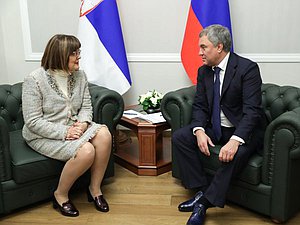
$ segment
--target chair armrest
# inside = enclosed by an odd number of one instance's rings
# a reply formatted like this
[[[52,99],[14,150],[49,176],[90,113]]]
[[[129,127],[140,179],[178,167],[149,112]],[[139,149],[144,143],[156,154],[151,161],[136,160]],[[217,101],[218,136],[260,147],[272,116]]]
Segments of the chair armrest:
[[[175,130],[189,124],[191,120],[192,112],[192,105],[193,103],[196,90],[196,86],[191,86],[167,93],[163,98],[161,104],[161,110],[163,115],[166,120],[170,125],[173,133]]]
[[[267,128],[265,133],[264,148],[264,163],[271,165],[273,164],[272,160],[275,160],[274,155],[285,154],[288,159],[300,159],[300,119],[299,121],[300,115],[300,107],[298,107],[293,110],[282,114],[270,123]]]
[[[298,204],[296,197],[300,188],[300,182],[299,178],[300,168],[300,119],[300,107],[298,107],[293,110],[282,114],[271,122],[268,126],[265,135],[264,145],[262,183],[272,186],[272,197],[271,218],[281,218],[282,221],[290,215],[285,214],[287,211],[283,214],[281,208],[285,209],[290,205]]]
[[[118,93],[117,92],[104,87],[98,86],[93,84],[89,84],[89,88],[91,96],[93,108],[93,119],[96,123],[105,124],[106,124],[112,133],[115,129],[117,124],[122,116],[124,109],[124,102],[122,96]]]
[[[290,112],[290,116],[292,116],[294,118],[293,121],[291,121],[294,125],[295,128],[294,133],[295,138],[294,145],[290,153],[291,159],[300,159],[300,107],[297,108]],[[288,114],[287,116],[289,116]]]
[[[11,168],[10,149],[10,143],[9,136],[8,127],[5,120],[0,115],[0,181],[5,181],[11,178]]]
[[[290,160],[300,159],[300,107],[298,107],[291,111],[282,114],[274,120],[268,125],[265,133],[263,161],[264,162],[263,167],[263,181],[270,184],[273,176],[276,169],[282,169],[282,167],[287,167]]]

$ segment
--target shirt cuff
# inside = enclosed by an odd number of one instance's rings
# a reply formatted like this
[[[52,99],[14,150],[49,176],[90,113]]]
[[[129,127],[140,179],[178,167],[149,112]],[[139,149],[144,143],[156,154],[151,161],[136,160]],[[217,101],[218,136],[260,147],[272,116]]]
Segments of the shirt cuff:
[[[240,145],[245,144],[245,141],[241,138],[235,135],[231,135],[233,136],[229,139],[237,140],[236,141],[240,142]]]
[[[205,129],[202,127],[197,127],[193,128],[193,135],[197,135],[194,133],[198,130],[201,130],[205,132]]]

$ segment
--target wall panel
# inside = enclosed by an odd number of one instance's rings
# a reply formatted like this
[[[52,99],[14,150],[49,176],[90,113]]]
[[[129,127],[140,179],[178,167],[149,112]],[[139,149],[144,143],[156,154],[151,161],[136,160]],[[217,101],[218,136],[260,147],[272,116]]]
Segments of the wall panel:
[[[133,86],[124,96],[126,104],[135,104],[139,95],[150,89],[155,88],[164,93],[177,88],[191,85],[180,62],[180,52],[190,0],[185,0],[117,0],[128,57]],[[300,63],[300,31],[295,24],[300,20],[300,14],[296,13],[300,6],[300,1],[294,0],[283,1],[279,0],[229,0],[231,12],[235,51],[258,62],[260,66],[264,82],[271,82],[281,84],[300,85],[300,76],[296,76],[294,71],[299,71]],[[24,76],[39,66],[42,52],[49,37],[56,33],[77,34],[80,0],[2,0],[1,10],[0,39],[0,59],[2,70],[0,77],[0,82],[14,83],[23,80]]]

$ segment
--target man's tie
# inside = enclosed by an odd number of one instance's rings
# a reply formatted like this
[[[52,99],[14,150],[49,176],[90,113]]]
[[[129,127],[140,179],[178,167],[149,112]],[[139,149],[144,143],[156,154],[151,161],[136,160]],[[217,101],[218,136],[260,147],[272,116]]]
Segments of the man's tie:
[[[221,70],[219,67],[215,67],[214,70],[215,78],[214,87],[213,100],[213,104],[212,123],[212,127],[217,141],[219,141],[222,135],[221,130],[220,108],[220,79],[219,74]]]

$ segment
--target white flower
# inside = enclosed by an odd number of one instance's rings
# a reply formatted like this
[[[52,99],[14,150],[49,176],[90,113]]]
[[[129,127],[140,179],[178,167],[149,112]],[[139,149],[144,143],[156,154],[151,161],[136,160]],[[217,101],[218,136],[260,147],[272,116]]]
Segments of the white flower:
[[[152,92],[150,91],[148,91],[145,95],[145,97],[151,97],[152,96]]]
[[[163,95],[155,90],[151,90],[153,91],[149,91],[145,94],[140,95],[138,101],[139,104],[142,105],[144,110],[147,110],[149,108],[155,107],[155,108],[160,106],[160,103],[162,99]]]
[[[141,103],[145,101],[146,96],[145,95],[141,95],[139,101]]]
[[[157,104],[158,99],[154,97],[151,97],[150,100],[155,107]]]

